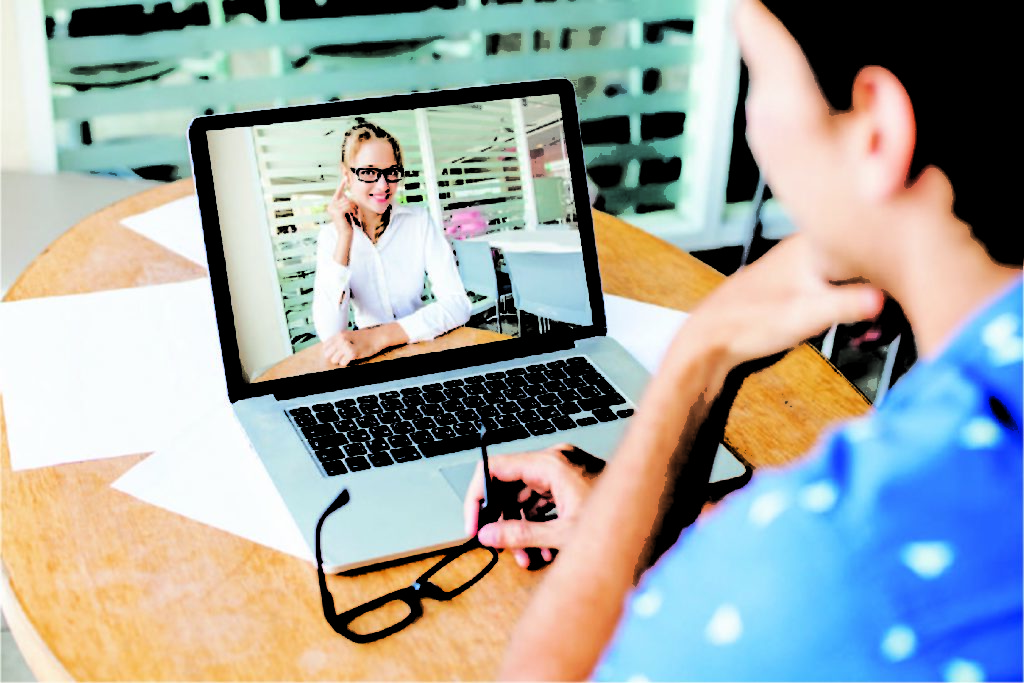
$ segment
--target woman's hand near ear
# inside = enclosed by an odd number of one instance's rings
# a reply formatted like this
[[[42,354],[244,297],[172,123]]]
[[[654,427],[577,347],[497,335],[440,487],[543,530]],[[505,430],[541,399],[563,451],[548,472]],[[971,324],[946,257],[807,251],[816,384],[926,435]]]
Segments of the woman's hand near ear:
[[[349,265],[349,256],[354,229],[362,229],[358,208],[354,202],[345,195],[345,191],[348,181],[346,173],[343,171],[338,187],[328,204],[327,210],[338,233],[338,240],[334,255],[335,261],[344,266]]]

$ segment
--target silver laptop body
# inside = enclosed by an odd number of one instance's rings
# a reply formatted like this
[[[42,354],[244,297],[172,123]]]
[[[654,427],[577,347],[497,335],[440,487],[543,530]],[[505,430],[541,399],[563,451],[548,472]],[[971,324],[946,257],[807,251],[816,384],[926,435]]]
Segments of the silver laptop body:
[[[492,373],[517,373],[531,366],[564,368],[584,358],[623,399],[610,410],[615,419],[598,422],[589,410],[573,415],[577,426],[488,447],[495,455],[537,449],[567,441],[602,459],[611,456],[649,377],[643,367],[607,334],[574,92],[567,80],[546,80],[201,117],[194,121],[188,133],[205,236],[229,396],[239,421],[298,526],[312,548],[317,519],[342,488],[349,488],[351,502],[329,518],[323,529],[324,569],[329,572],[346,571],[443,549],[465,541],[462,500],[480,455],[476,446],[446,454],[329,476],[296,420],[294,412],[427,385],[436,385]],[[592,325],[550,327],[544,334],[265,382],[249,383],[239,355],[248,341],[236,324],[240,307],[237,265],[244,257],[222,235],[221,215],[231,200],[211,164],[210,134],[290,122],[363,116],[372,121],[374,113],[423,110],[506,101],[535,101],[539,98],[560,107],[563,145],[585,266]],[[721,449],[711,479],[739,476],[744,468]]]

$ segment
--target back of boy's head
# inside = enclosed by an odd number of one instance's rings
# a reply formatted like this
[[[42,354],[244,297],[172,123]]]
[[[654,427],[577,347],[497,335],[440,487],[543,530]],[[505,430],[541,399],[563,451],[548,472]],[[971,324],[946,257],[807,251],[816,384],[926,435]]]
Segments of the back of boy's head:
[[[917,0],[816,1],[764,0],[764,4],[786,27],[802,48],[830,105],[838,111],[850,109],[853,80],[862,67],[878,64],[893,73],[907,89],[914,111],[918,135],[909,176],[913,181],[927,165],[937,166],[948,176],[955,194],[954,213],[973,227],[975,237],[996,261],[1019,266],[1023,259],[1020,216],[1010,204],[1016,188],[1010,184],[1020,178],[1019,127],[1011,118],[1011,106],[1019,88],[1010,53],[1016,24],[1002,4],[953,5]]]

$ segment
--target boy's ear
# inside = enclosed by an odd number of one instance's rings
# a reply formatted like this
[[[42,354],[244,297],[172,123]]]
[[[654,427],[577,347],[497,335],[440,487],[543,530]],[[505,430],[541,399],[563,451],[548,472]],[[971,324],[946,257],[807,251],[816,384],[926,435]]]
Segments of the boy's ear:
[[[916,125],[912,104],[905,88],[896,76],[883,67],[870,66],[862,69],[854,81],[852,93],[852,113],[854,117],[854,136],[852,142],[862,196],[873,202],[883,202],[906,188],[910,181],[908,177],[916,141]]]

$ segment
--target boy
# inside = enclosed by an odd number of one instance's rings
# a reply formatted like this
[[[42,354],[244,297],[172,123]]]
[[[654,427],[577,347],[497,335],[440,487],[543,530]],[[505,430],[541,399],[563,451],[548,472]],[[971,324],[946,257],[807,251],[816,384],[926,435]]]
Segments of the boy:
[[[762,680],[838,679],[1017,680],[1022,679],[1022,293],[1017,229],[999,209],[1009,180],[975,153],[1013,133],[1000,125],[994,48],[1006,49],[998,20],[968,8],[947,17],[931,2],[915,17],[897,16],[891,3],[857,3],[869,20],[834,3],[771,2],[775,15],[757,0],[741,0],[734,21],[750,75],[746,136],[762,172],[800,231],[714,291],[682,327],[615,456],[594,486],[555,450],[494,459],[491,474],[551,494],[559,508],[559,519],[545,524],[504,521],[480,529],[480,541],[498,547],[560,547],[562,551],[539,587],[510,642],[502,674],[510,678]],[[760,473],[667,551],[634,588],[635,576],[645,567],[673,452],[687,447],[729,371],[741,363],[789,348],[837,321],[852,322],[877,316],[886,294],[898,301],[913,329],[920,359],[873,414],[826,435],[801,463],[782,471]],[[474,529],[479,477],[467,496],[467,522]]]

